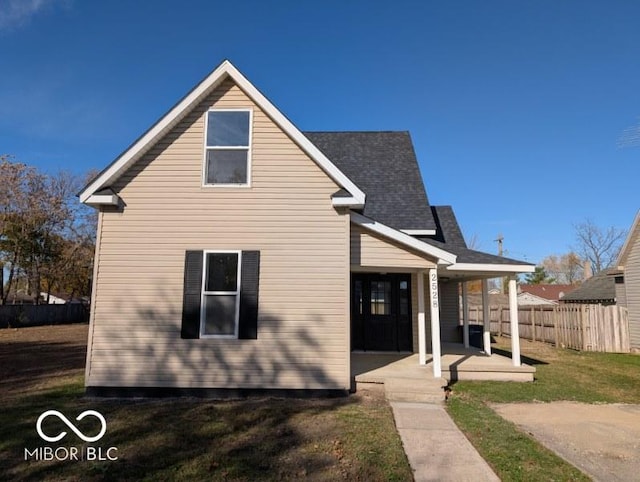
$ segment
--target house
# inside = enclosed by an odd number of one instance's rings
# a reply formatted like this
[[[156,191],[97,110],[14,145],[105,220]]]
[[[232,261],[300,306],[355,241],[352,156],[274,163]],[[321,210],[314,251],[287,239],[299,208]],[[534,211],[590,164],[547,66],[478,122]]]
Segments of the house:
[[[54,293],[40,292],[40,298],[47,304],[83,304],[88,305],[89,301],[87,297],[74,297],[66,293],[62,293],[58,292]]]
[[[577,285],[565,284],[520,284],[519,289],[520,293],[518,297],[519,303],[522,305],[557,305],[560,300],[567,294],[575,289]]]
[[[587,279],[579,286],[571,292],[565,295],[561,301],[564,303],[573,303],[596,304],[611,305],[616,304],[616,279],[618,276],[618,270],[614,268],[609,268],[599,272]]]
[[[616,296],[620,305],[624,306],[628,309],[629,331],[631,349],[640,350],[640,211],[638,211],[617,260],[617,270],[614,275]]]
[[[441,343],[460,342],[458,292],[470,280],[486,279],[509,275],[512,329],[513,366],[520,366],[516,297],[516,273],[534,271],[533,265],[468,249],[451,207],[429,204],[408,132],[302,132],[229,62],[224,61],[83,189],[79,200],[99,210],[92,304],[85,380],[88,394],[212,393],[217,395],[270,391],[296,393],[344,393],[351,388],[351,351],[417,353],[419,365],[428,365],[435,377],[441,377]],[[485,327],[485,351],[490,354],[489,329]]]

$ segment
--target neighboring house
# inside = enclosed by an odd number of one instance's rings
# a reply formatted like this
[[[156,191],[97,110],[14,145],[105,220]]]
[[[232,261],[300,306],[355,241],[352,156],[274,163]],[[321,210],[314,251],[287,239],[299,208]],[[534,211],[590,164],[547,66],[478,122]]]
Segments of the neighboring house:
[[[615,286],[620,305],[627,307],[628,311],[630,342],[632,349],[640,349],[640,211],[638,211],[621,251],[617,261],[617,270],[614,278],[616,283]]]
[[[51,293],[41,292],[40,295],[41,299],[44,300],[45,303],[50,304],[65,304],[68,302],[67,300],[63,295],[59,294],[55,294]]]
[[[517,302],[518,306],[545,305],[553,306],[557,304],[545,299],[526,293],[517,293]],[[488,301],[490,306],[509,306],[509,294],[493,293],[489,292]],[[476,293],[470,293],[468,296],[468,300],[469,308],[472,309],[481,308],[483,303],[482,294]]]
[[[611,305],[616,304],[616,274],[618,270],[613,268],[609,268],[599,272],[587,279],[579,286],[562,298],[560,302],[567,303],[577,303],[596,304]]]
[[[450,206],[430,206],[408,132],[301,132],[228,61],[223,62],[81,191],[80,200],[99,209],[98,229],[86,374],[88,393],[149,394],[189,390],[240,393],[257,390],[306,390],[344,393],[351,388],[351,351],[419,353],[418,362],[426,365],[432,353],[434,376],[441,376],[441,342],[460,342],[458,293],[460,283],[481,279],[486,292],[488,278],[509,276],[510,300],[516,305],[516,274],[535,270],[533,265],[468,249]],[[520,365],[518,337],[513,337],[513,363]],[[517,334],[517,310],[511,314],[513,328]]]
[[[524,306],[539,305],[552,306],[557,305],[557,302],[526,292],[520,292],[518,295],[518,306]]]
[[[89,299],[85,297],[77,298],[79,297],[72,297],[68,294],[60,293],[51,293],[41,292],[40,295],[41,300],[48,304],[80,304],[89,305]]]
[[[557,305],[560,300],[567,294],[574,290],[578,285],[564,284],[520,284],[519,289],[520,293],[518,297],[520,304],[542,304]]]

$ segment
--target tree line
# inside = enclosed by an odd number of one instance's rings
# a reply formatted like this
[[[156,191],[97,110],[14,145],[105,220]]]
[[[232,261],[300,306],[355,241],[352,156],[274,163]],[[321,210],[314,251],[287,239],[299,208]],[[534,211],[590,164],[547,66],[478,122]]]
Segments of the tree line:
[[[85,181],[94,174],[89,172],[85,178],[63,171],[53,174],[44,173],[34,167],[15,161],[10,155],[0,155],[0,299],[2,304],[10,303],[17,299],[30,299],[37,304],[48,301],[48,297],[53,293],[62,293],[68,300],[90,296],[97,218],[97,211],[79,203],[77,196]]]
[[[544,258],[536,268],[536,272],[528,274],[524,279],[527,284],[555,283],[560,284],[576,284],[590,276],[613,266],[619,254],[627,234],[625,230],[612,227],[603,228],[595,224],[590,220],[586,220],[574,225],[574,233],[576,242],[575,247],[568,252],[560,255],[551,255]]]

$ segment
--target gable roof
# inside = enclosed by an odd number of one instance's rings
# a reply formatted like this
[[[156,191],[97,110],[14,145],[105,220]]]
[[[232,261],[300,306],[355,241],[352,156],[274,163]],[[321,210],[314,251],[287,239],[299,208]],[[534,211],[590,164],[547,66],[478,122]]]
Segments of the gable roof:
[[[613,268],[609,268],[598,273],[586,280],[578,287],[570,293],[561,298],[563,302],[614,302],[616,298],[615,289],[615,277],[611,275],[617,274],[617,270]]]
[[[350,196],[339,196],[334,199],[334,204],[352,207],[363,207],[366,195],[312,143],[257,89],[226,59],[183,98],[84,188],[79,195],[81,202],[91,204],[113,203],[113,196],[102,196],[102,191],[107,188],[141,157],[161,138],[227,78],[231,78],[257,106],[261,108],[268,116],[316,162],[321,169]]]
[[[640,237],[640,209],[636,215],[633,223],[629,231],[626,239],[621,250],[616,263],[619,269],[623,269],[634,243],[638,242],[638,237]]]
[[[392,228],[404,231],[409,234],[423,234],[434,233],[436,229],[409,132],[380,131],[382,132],[304,132],[305,136],[315,145],[366,194],[366,203],[362,214]]]
[[[540,298],[555,301],[557,301],[561,299],[569,293],[577,288],[577,285],[565,284],[520,284],[519,287],[522,292],[531,294]]]

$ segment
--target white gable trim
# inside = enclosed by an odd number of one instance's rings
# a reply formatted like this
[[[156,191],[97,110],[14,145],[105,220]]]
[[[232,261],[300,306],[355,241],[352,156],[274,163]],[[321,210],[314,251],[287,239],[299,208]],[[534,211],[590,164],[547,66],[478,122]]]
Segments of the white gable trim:
[[[354,205],[364,205],[366,195],[345,175],[316,147],[264,96],[226,59],[185,97],[123,153],[90,184],[79,195],[81,202],[86,203],[93,194],[111,184],[146,152],[155,142],[178,122],[200,101],[228,77],[232,79],[266,114],[314,160],[324,172],[341,187],[348,191],[355,201]]]
[[[447,266],[446,269],[450,271],[459,271],[482,272],[509,273],[529,273],[535,271],[535,265],[516,265],[508,264],[464,263],[456,263],[451,266]]]
[[[618,269],[623,269],[628,257],[630,251],[636,239],[640,234],[640,209],[636,215],[634,221],[621,250],[617,260],[617,265]]]
[[[332,197],[332,205],[335,207],[348,207],[352,209],[360,209],[364,208],[364,203],[363,203],[354,197],[353,196],[349,197]]]
[[[414,236],[425,236],[434,235],[436,234],[436,230],[419,229],[407,229],[405,230],[401,230],[403,233]]]
[[[421,253],[428,255],[437,259],[439,264],[454,264],[457,257],[453,254],[436,247],[423,242],[409,235],[368,218],[353,211],[350,215],[351,222],[365,229],[376,233],[393,240],[403,245],[411,248]]]
[[[111,189],[106,189],[95,193],[91,195],[86,199],[85,204],[92,205],[92,206],[107,205],[115,206],[119,205],[120,199]]]

